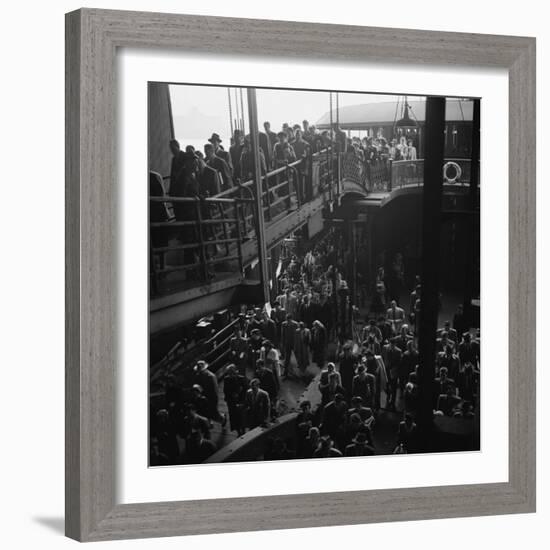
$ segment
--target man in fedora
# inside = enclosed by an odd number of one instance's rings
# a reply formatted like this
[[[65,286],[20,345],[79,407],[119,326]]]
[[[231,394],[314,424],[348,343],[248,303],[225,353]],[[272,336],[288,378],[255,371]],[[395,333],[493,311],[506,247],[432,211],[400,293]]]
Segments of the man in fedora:
[[[225,151],[221,145],[222,141],[221,137],[217,133],[213,133],[211,137],[208,140],[212,145],[214,149],[214,154],[218,157],[224,160],[228,165],[232,176],[234,169],[231,156],[229,152]]]

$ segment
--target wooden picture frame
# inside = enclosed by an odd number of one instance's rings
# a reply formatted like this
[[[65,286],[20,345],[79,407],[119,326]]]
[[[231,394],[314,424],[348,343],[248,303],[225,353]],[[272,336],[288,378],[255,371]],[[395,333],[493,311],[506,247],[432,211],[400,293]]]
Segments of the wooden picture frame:
[[[355,524],[375,522],[535,512],[535,79],[535,38],[471,34],[153,13],[83,9],[66,15],[66,466],[66,535],[84,541]],[[509,73],[509,482],[469,485],[134,504],[116,504],[114,497],[115,477],[115,432],[116,298],[114,291],[116,187],[115,144],[115,55],[120,47],[171,48],[197,52],[332,59],[436,64],[505,68]]]

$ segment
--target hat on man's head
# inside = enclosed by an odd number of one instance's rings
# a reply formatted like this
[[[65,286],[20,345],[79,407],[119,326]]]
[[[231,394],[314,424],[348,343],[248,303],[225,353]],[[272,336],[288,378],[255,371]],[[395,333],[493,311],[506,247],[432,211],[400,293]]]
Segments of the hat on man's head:
[[[216,142],[221,143],[222,141],[222,140],[219,135],[220,134],[214,133],[213,133],[211,137],[207,140],[212,143]]]

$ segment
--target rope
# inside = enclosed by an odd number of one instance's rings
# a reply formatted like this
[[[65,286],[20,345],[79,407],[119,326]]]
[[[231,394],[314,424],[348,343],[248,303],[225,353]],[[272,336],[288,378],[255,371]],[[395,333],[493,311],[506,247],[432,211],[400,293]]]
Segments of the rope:
[[[245,130],[244,123],[244,112],[243,93],[242,88],[239,88],[240,93],[241,111],[241,128],[244,135]]]
[[[231,137],[233,137],[234,133],[233,117],[232,112],[232,106],[230,89],[228,86],[227,91],[228,97],[229,113],[230,121]]]

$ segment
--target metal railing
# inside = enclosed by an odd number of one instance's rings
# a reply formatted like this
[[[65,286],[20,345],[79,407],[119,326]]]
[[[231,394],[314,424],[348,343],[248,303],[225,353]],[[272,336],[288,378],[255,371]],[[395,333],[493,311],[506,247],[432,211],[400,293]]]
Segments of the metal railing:
[[[342,180],[362,186],[367,193],[386,192],[408,186],[421,186],[424,182],[424,159],[393,161],[389,159],[378,159],[374,161],[364,161],[353,153],[341,153]],[[452,183],[458,185],[466,185],[470,183],[471,169],[471,163],[469,159],[446,158],[444,164],[456,164],[459,168],[458,172],[454,166],[446,168],[442,177],[445,183]]]
[[[176,272],[184,272],[186,280],[203,281],[213,278],[219,267],[225,267],[229,271],[243,271],[242,241],[242,206],[252,199],[216,197],[210,198],[188,197],[166,197],[150,197],[150,203],[163,203],[172,205],[175,217],[168,221],[150,222],[151,251],[150,268],[152,293],[156,294],[162,291],[161,286],[167,275]]]
[[[212,280],[219,271],[242,272],[245,267],[241,248],[245,241],[256,238],[256,187],[253,180],[247,180],[212,197],[150,197],[150,204],[163,203],[173,214],[170,220],[150,222],[151,255],[150,266],[152,296],[170,292],[188,284],[192,286]],[[328,190],[331,198],[334,191],[337,156],[327,149],[283,166],[264,174],[261,179],[262,199],[265,223],[269,225],[299,208]],[[179,271],[180,277],[171,275]]]
[[[197,360],[201,359],[207,362],[210,370],[220,376],[224,374],[220,369],[228,363],[231,351],[230,342],[234,332],[233,327],[241,321],[237,316],[225,326],[209,337],[197,342],[191,348],[185,348],[182,342],[176,343],[161,360],[150,367],[150,389],[152,393],[160,391],[162,382],[168,376],[176,376],[185,385],[188,378],[188,385],[191,385],[193,377],[192,369]]]
[[[424,159],[413,160],[393,161],[391,168],[391,190],[409,186],[416,186],[423,185],[424,181]],[[442,177],[445,183],[452,183],[456,185],[468,185],[470,182],[471,168],[471,161],[467,159],[446,158]],[[452,166],[445,168],[448,165],[454,165],[459,167],[458,171]]]

